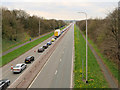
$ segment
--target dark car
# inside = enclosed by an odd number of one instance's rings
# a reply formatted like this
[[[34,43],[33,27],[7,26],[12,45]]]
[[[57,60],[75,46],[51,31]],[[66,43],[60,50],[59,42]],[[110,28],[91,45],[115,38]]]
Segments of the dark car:
[[[30,62],[34,61],[34,56],[29,56],[25,58],[25,63],[32,63]]]
[[[6,89],[10,84],[10,80],[6,79],[2,79],[4,80],[0,80],[0,90],[6,90]]]
[[[48,42],[47,43],[48,46],[52,44],[52,42],[50,41]]]
[[[43,46],[42,48],[41,46],[38,50],[38,54],[39,52],[43,52],[44,50]]]
[[[42,47],[45,49],[49,48],[48,47],[48,45],[46,44]]]

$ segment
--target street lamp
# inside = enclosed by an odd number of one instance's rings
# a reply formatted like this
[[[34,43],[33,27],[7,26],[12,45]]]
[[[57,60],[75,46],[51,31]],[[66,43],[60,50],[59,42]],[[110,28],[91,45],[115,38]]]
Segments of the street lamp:
[[[87,41],[88,43],[87,38],[87,13],[83,12],[79,12],[77,13],[81,13],[85,14],[86,17],[86,83],[88,83],[88,77],[87,68],[88,66],[87,63],[88,65],[87,60]]]

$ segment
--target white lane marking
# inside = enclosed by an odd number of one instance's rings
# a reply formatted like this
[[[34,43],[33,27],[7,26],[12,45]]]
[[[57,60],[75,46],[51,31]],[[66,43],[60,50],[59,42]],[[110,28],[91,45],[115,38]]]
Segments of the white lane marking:
[[[42,53],[38,53],[37,50],[39,49],[35,49],[42,46],[47,42],[50,41],[48,40],[52,38],[51,37],[46,40],[42,42],[35,47],[34,47],[25,53],[26,54],[29,54],[30,51],[35,51],[35,53],[33,53],[35,56],[36,52],[38,55],[44,54]],[[1,75],[0,74],[0,79],[2,76],[2,79],[4,75],[5,77],[10,70],[11,72],[11,69],[7,69],[4,73],[3,71]],[[39,57],[36,59],[34,60],[38,60],[37,59],[40,58],[40,56],[36,56]],[[21,56],[25,54],[22,54],[22,55],[17,58],[21,57],[23,57]],[[21,63],[25,63],[23,62],[18,62]],[[13,62],[15,60],[14,58]],[[17,64],[16,62],[15,66]],[[20,76],[19,74],[18,78]],[[1,66],[0,69],[2,68]],[[30,55],[28,55],[28,56],[29,56]],[[27,57],[27,56],[26,55],[26,57]],[[10,63],[11,63],[11,62],[10,61]],[[8,62],[8,64],[9,64],[9,63]],[[6,63],[6,65],[7,65],[7,64]],[[30,66],[30,65],[29,64],[29,66]]]
[[[40,74],[49,61],[51,57],[56,50],[55,49],[51,55],[42,68],[35,78],[32,82],[28,88],[28,89],[31,88],[32,85]]]
[[[40,71],[32,82],[29,86],[27,90],[30,88],[31,88],[32,85],[40,74],[49,61],[51,57],[54,53],[56,50],[57,49],[55,49],[47,61],[44,65],[42,69]],[[57,74],[57,69],[55,73]],[[58,39],[57,38],[57,40],[58,40]],[[49,45],[49,47],[50,47],[50,46]]]
[[[48,62],[50,60],[46,60],[48,61],[46,62],[41,70],[37,75],[28,88],[30,88],[37,78],[40,74],[41,72]]]
[[[73,64],[74,58],[74,34],[73,37],[73,47],[72,56],[72,60],[71,73],[71,79],[70,88],[73,88],[73,70],[74,66],[73,68],[74,62]],[[74,27],[74,25],[72,26]],[[73,29],[74,29],[75,28],[73,28]]]
[[[56,69],[55,76],[57,74],[57,70]]]
[[[61,63],[61,58],[60,61]]]
[[[24,73],[25,71],[29,70],[29,67],[33,66],[31,65],[27,65],[27,67],[22,74],[21,72],[20,74],[14,82],[12,82],[12,84],[18,80]],[[40,56],[36,59],[37,61],[40,57]],[[34,63],[34,62],[33,61],[33,63]]]
[[[55,49],[47,61],[44,65],[41,70],[37,75],[33,81],[28,88],[29,89],[35,81],[38,76],[46,65],[54,52],[55,52]],[[18,81],[16,80],[20,78],[20,76],[22,76],[23,73],[21,73],[22,74],[13,82]],[[46,40],[45,39],[45,43],[48,39],[52,38],[51,37]],[[60,39],[58,37],[58,39],[56,41]],[[36,59],[37,60],[40,56]],[[29,69],[28,67],[27,69]],[[44,42],[44,41],[43,40],[43,42]],[[50,47],[50,46],[49,45],[49,47]],[[43,54],[43,53],[42,52],[42,54]],[[31,66],[31,65],[30,64],[30,66]]]
[[[24,53],[26,54],[30,54],[28,53],[32,51],[34,52],[35,50],[35,53],[32,54],[36,55],[36,53],[40,55],[44,53],[45,52],[39,53],[36,51],[39,49],[35,49],[33,48],[38,48],[42,46],[48,42],[50,38],[51,39],[53,37],[51,37],[46,40],[42,42],[28,51]],[[18,58],[23,56],[24,54],[22,54],[22,55],[18,57]],[[4,73],[5,75],[9,70]],[[28,55],[25,57],[33,55],[31,54],[32,55]],[[41,56],[37,56],[38,58],[36,60]],[[23,62],[18,62],[21,63],[25,63]],[[16,62],[15,66],[17,64]],[[1,66],[0,68],[2,68]],[[15,60],[15,59],[14,58],[14,60]],[[10,63],[11,63],[11,62],[10,61]],[[8,62],[8,64],[9,64],[9,63]],[[7,64],[6,63],[6,65],[7,65]]]

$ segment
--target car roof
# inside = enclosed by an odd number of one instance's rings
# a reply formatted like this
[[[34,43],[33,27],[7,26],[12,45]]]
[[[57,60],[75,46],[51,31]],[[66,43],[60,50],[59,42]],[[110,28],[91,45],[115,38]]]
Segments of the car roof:
[[[60,31],[60,29],[56,29],[55,31]]]
[[[8,80],[9,79],[3,79],[1,80],[0,79],[0,83],[2,81],[4,82]]]
[[[21,64],[16,64],[16,66],[20,66],[25,63],[19,63]]]
[[[9,79],[4,79],[0,80],[0,82],[4,82],[8,80]]]
[[[29,58],[33,57],[32,56],[28,56],[27,58],[26,56],[26,59]]]
[[[40,49],[44,47],[39,47],[39,49]]]

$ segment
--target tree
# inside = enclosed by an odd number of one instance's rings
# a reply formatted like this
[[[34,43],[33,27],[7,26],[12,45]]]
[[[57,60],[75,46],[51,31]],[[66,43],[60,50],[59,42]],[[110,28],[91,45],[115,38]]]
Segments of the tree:
[[[119,46],[119,42],[118,31],[118,9],[113,10],[115,11],[109,13],[109,14],[106,18],[107,22],[110,22],[108,23],[107,24],[108,33],[107,31],[108,35],[107,33],[108,37],[109,38],[113,38],[114,39],[112,44],[111,47],[112,52],[114,52],[114,54],[118,60],[119,56],[119,52],[118,50]]]

